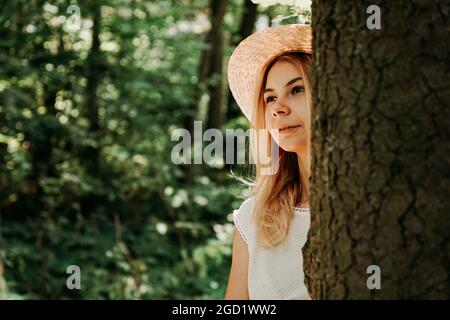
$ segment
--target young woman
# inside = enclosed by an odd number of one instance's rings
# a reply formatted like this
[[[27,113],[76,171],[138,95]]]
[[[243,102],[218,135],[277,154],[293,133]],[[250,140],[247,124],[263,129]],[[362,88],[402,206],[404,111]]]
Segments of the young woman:
[[[251,143],[253,154],[256,161],[256,177],[250,197],[232,214],[237,232],[234,233],[231,269],[225,299],[310,299],[304,280],[302,249],[306,241],[310,223],[308,192],[309,188],[311,148],[310,140],[311,110],[311,55],[312,51],[311,30],[309,26],[299,25],[287,25],[263,30],[253,34],[240,43],[231,56],[228,67],[229,85],[234,97],[242,111],[250,121],[252,130],[266,132],[266,137],[256,136]],[[271,155],[276,163],[276,169],[269,174],[265,174],[259,157],[259,147],[269,144],[269,150],[274,150],[273,146],[278,147],[278,156]]]

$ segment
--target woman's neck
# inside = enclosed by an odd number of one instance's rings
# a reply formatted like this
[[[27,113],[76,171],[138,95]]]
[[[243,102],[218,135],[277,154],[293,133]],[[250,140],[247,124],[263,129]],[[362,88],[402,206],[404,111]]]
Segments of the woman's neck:
[[[309,200],[310,178],[311,173],[310,162],[310,157],[307,155],[298,153],[297,156],[299,168],[301,179],[303,186],[306,190],[306,193],[302,191],[301,207],[309,207]]]
[[[297,153],[297,155],[299,170],[302,180],[304,183],[305,187],[309,190],[311,172],[310,163],[310,158],[308,155]]]

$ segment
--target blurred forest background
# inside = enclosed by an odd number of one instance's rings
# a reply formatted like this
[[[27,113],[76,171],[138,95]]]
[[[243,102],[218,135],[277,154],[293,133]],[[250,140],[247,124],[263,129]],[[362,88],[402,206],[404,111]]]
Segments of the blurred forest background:
[[[266,7],[244,0],[162,0],[154,1],[132,0],[47,1],[33,0],[9,0],[2,3],[0,17],[0,299],[82,298],[87,299],[195,299],[224,298],[231,258],[232,210],[239,207],[244,186],[230,173],[247,175],[250,171],[247,165],[221,166],[196,165],[176,166],[170,160],[171,149],[177,142],[171,142],[171,132],[176,128],[191,128],[195,119],[204,121],[204,128],[247,128],[246,120],[240,113],[228,89],[225,75],[227,60],[237,43],[254,31],[277,23],[296,23],[298,19],[291,6],[279,4]],[[66,268],[73,264],[81,267],[81,290],[68,290]]]

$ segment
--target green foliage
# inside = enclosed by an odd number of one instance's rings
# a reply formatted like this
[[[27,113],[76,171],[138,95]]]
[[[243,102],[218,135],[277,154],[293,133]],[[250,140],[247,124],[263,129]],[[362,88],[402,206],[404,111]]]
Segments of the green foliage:
[[[175,143],[169,140],[172,129],[185,127],[193,109],[199,66],[207,28],[202,19],[208,16],[208,1],[102,1],[33,1],[17,0],[4,3],[0,12],[0,166],[0,299],[78,299],[223,298],[230,266],[232,225],[230,214],[241,202],[242,187],[230,174],[230,167],[213,168],[206,165],[176,166],[170,160],[171,149]],[[238,32],[243,1],[230,1],[223,29],[230,35]],[[81,266],[82,290],[66,289],[66,268],[73,264]],[[80,7],[80,28],[74,31],[67,23],[75,21],[67,9],[71,3]],[[224,128],[246,127],[243,116],[226,121]],[[93,41],[95,34],[94,24],[98,26],[98,47]],[[246,172],[244,168],[234,166],[233,171]]]

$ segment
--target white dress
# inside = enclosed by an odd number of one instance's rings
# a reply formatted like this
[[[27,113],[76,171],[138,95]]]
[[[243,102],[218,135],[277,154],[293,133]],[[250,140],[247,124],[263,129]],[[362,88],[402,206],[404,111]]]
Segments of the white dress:
[[[307,289],[304,283],[303,258],[302,249],[306,242],[310,224],[310,212],[308,208],[293,208],[294,212],[288,235],[284,242],[271,249],[267,249],[256,245],[256,224],[253,219],[255,213],[253,212],[254,198],[252,197],[243,202],[239,209],[233,211],[233,217],[234,224],[244,240],[247,243],[249,256],[248,277],[248,287],[249,299],[254,300],[278,300],[301,299],[310,299]]]

